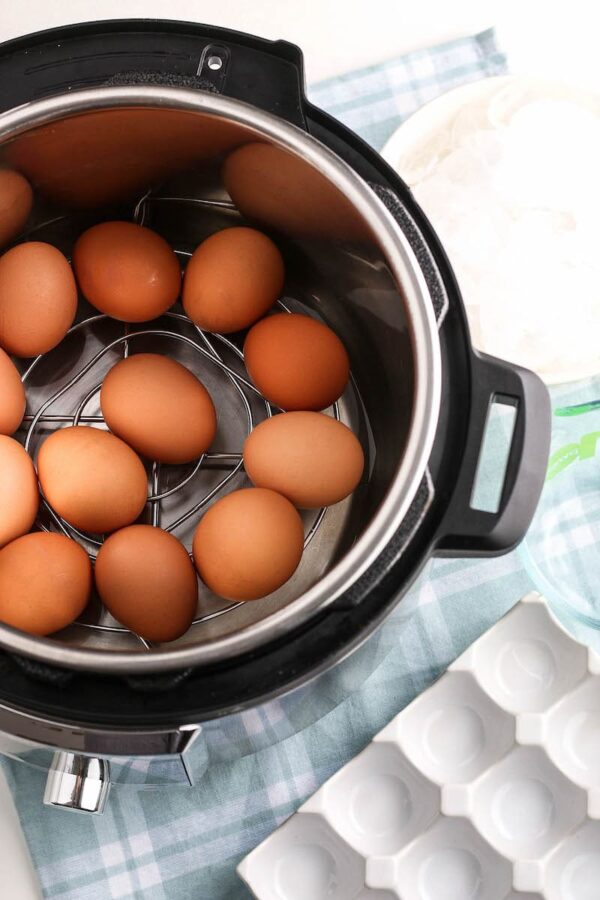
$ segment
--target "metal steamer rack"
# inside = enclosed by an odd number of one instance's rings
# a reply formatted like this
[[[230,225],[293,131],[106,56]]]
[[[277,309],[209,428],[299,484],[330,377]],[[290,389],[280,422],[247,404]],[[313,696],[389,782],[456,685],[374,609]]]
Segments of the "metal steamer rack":
[[[207,374],[212,370],[220,375],[222,383],[241,405],[241,414],[235,420],[244,423],[242,441],[259,421],[280,411],[263,397],[247,376],[242,350],[226,336],[203,331],[182,312],[172,310],[137,331],[101,313],[81,316],[82,307],[92,310],[86,302],[80,300],[76,321],[58,347],[33,359],[21,375],[27,394],[27,411],[17,436],[34,461],[41,441],[52,431],[63,426],[89,425],[93,427],[106,427],[98,404],[103,377],[98,381],[94,373],[109,358],[111,367],[131,352],[132,345],[174,356],[174,351],[184,351],[183,364],[193,359],[202,363]],[[186,466],[166,466],[156,462],[147,463],[150,489],[145,514],[149,523],[175,534],[189,549],[193,532],[202,510],[238,476],[244,477],[242,452],[227,449],[206,452],[195,462]],[[148,651],[161,645],[151,643],[118,623],[105,609],[95,593],[85,612],[61,636],[76,627],[88,633],[78,637],[77,643],[90,644],[90,638],[104,636],[103,644],[107,647],[116,639],[131,636]],[[104,536],[81,532],[58,514],[47,501],[40,488],[41,503],[35,527],[45,531],[57,531],[76,541],[85,549],[93,563]],[[223,214],[238,213],[232,201],[160,196],[148,192],[135,205],[132,220],[138,224],[146,225],[151,204],[189,204]],[[242,606],[242,602],[228,602],[212,595],[208,610],[200,597],[198,614],[190,627],[197,628]],[[326,509],[301,513],[305,524],[304,549],[313,540],[326,515]],[[69,215],[62,215],[36,225],[24,234],[24,239],[49,239],[50,229],[69,220]],[[300,311],[317,318],[314,310],[296,299],[286,296],[275,304],[284,312]],[[36,376],[56,359],[60,372],[58,386],[44,377],[36,386]],[[221,426],[220,399],[205,378],[200,377],[213,397]],[[105,326],[119,329],[120,335],[98,338],[96,332]],[[29,411],[32,397],[41,386],[44,394],[35,412]],[[192,252],[174,245],[174,251],[184,266]],[[52,409],[64,397],[73,411]],[[337,402],[327,411],[339,421],[341,408]],[[349,389],[360,403],[355,383],[352,377]],[[89,359],[81,350],[96,342]],[[170,507],[170,520],[165,522],[166,505]]]

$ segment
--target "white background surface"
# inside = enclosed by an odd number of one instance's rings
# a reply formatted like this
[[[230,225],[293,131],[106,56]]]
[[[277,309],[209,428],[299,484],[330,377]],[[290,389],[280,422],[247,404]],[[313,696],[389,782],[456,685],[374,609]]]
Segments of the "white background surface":
[[[305,54],[307,81],[315,81],[398,55],[403,52],[496,25],[504,49],[509,53],[513,72],[534,72],[600,86],[600,65],[597,61],[597,19],[600,15],[593,0],[455,0],[279,0],[101,0],[0,0],[0,41],[60,24],[104,18],[155,17],[204,22],[251,32],[271,39],[285,38],[299,45]],[[10,887],[10,900],[32,900],[40,896],[6,783],[0,777],[0,884]]]
[[[0,0],[0,40],[67,23],[105,18],[134,17],[159,17],[210,23],[247,31],[270,38],[286,38],[301,46],[305,54],[308,80],[313,81],[391,57],[404,51],[471,32],[495,24],[511,57],[513,71],[531,70],[600,83],[600,66],[596,63],[599,10],[594,0],[430,0],[255,0],[53,0]]]

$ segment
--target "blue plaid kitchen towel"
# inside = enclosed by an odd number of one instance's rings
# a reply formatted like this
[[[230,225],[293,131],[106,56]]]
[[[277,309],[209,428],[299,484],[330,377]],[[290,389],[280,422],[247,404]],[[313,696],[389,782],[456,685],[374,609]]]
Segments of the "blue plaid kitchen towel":
[[[85,817],[41,806],[46,774],[23,764],[4,762],[6,771],[45,897],[66,900],[109,900],[113,898],[143,898],[147,900],[241,900],[250,896],[234,872],[238,861],[286,819],[323,782],[366,745],[381,727],[431,682],[465,648],[532,587],[516,553],[494,560],[435,560],[383,627],[350,659],[306,688],[300,700],[279,700],[247,713],[236,734],[222,733],[223,746],[233,748],[229,760],[224,752],[193,789],[114,787],[104,816]],[[493,30],[417,52],[313,86],[309,97],[379,148],[402,120],[428,100],[465,82],[506,72],[506,61],[497,48]],[[589,387],[579,386],[568,399],[572,402],[591,396]]]

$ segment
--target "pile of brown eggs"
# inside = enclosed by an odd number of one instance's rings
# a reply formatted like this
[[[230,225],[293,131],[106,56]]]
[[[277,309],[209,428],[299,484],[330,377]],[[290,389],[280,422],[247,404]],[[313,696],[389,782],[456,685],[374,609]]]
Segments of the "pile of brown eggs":
[[[305,533],[298,509],[316,509],[336,503],[353,492],[362,475],[365,457],[358,439],[343,423],[322,412],[341,396],[349,380],[349,358],[339,338],[325,325],[309,316],[271,311],[285,284],[284,261],[278,248],[268,236],[250,227],[229,227],[206,238],[191,256],[183,277],[175,252],[161,236],[146,227],[123,221],[108,221],[89,228],[76,241],[71,262],[51,244],[31,241],[15,244],[0,257],[0,586],[0,621],[33,634],[49,635],[77,619],[89,601],[93,585],[109,612],[123,625],[152,643],[179,638],[193,622],[198,602],[198,576],[217,595],[233,601],[251,601],[269,594],[291,578],[302,557]],[[114,364],[104,379],[100,395],[101,412],[109,431],[85,425],[66,426],[49,435],[38,450],[37,469],[21,444],[11,437],[20,426],[27,405],[23,384],[10,355],[27,358],[48,352],[64,339],[76,316],[78,291],[100,312],[125,323],[147,322],[164,314],[180,297],[186,314],[198,328],[225,335],[248,329],[243,348],[245,365],[255,387],[279,412],[259,424],[246,439],[243,451],[244,468],[254,487],[237,490],[216,501],[200,519],[193,537],[193,559],[174,536],[158,527],[136,523],[148,500],[148,480],[142,458],[170,466],[194,461],[209,449],[217,431],[218,410],[203,383],[180,362],[155,353],[135,353]],[[33,194],[28,182],[16,172],[0,169],[0,243],[6,245],[20,233],[32,208]],[[75,529],[104,537],[93,568],[85,549],[63,534],[32,530],[38,513],[39,489],[56,514]]]

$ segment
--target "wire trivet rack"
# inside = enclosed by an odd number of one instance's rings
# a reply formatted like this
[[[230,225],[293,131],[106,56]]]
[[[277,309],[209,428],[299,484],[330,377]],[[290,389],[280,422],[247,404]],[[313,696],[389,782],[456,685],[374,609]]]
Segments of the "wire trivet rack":
[[[184,352],[183,364],[194,357],[206,369],[213,368],[241,406],[244,438],[260,421],[280,411],[267,401],[250,381],[244,366],[242,350],[227,336],[203,331],[185,315],[178,304],[160,318],[136,329],[95,312],[82,300],[78,318],[58,347],[32,360],[22,374],[29,404],[19,435],[25,448],[34,460],[40,443],[47,433],[65,426],[87,425],[107,429],[100,411],[99,396],[105,374],[99,379],[93,374],[108,362],[108,368],[140,347],[173,356]],[[144,517],[147,522],[174,534],[183,541],[189,551],[189,540],[182,533],[196,526],[203,511],[212,501],[232,488],[241,486],[245,477],[242,454],[243,437],[239,446],[206,452],[190,466],[168,466],[148,461],[149,492]],[[65,365],[61,357],[58,367],[61,371],[60,384],[34,409],[30,409],[32,391],[30,387],[45,365],[69,343],[85,348],[96,341],[92,355],[83,361],[77,353],[75,362]],[[55,531],[77,541],[94,561],[105,536],[82,532],[60,516],[50,505],[40,490],[41,504],[36,526],[43,531]],[[109,621],[88,621],[85,614],[74,623],[82,628],[122,635],[133,634],[105,613],[98,618]],[[313,539],[326,516],[326,508],[302,514],[305,524],[305,549]],[[192,623],[196,626],[227,614],[244,604],[222,601],[218,607],[199,612]],[[314,316],[315,312],[295,298],[286,297],[278,301],[277,306],[283,312],[302,311]],[[145,225],[149,194],[136,204],[132,220]],[[98,340],[97,331],[106,325],[117,328],[122,332],[111,339]],[[194,199],[190,203],[235,210],[232,203]],[[36,232],[66,218],[62,216],[37,226],[26,235],[31,239]],[[183,268],[191,255],[190,251],[174,248]],[[169,504],[172,511],[176,502],[180,504],[176,515],[165,522],[165,507]],[[218,416],[222,405],[205,379],[201,378],[213,396]],[[160,203],[182,203],[182,198],[160,197]],[[340,406],[336,402],[329,412],[340,420]],[[134,636],[149,651],[153,645],[138,635]],[[69,407],[55,410],[60,399]]]

